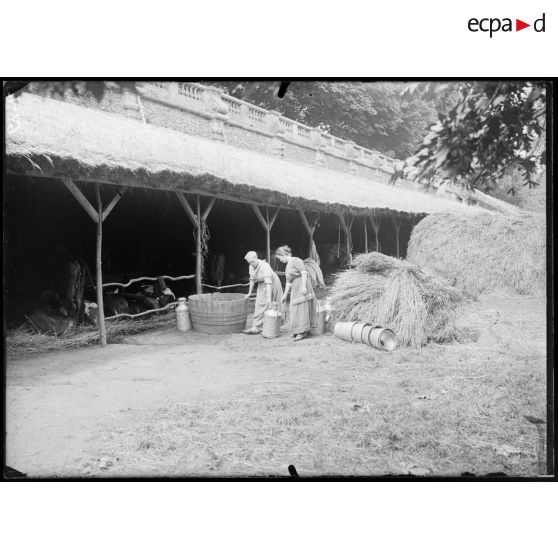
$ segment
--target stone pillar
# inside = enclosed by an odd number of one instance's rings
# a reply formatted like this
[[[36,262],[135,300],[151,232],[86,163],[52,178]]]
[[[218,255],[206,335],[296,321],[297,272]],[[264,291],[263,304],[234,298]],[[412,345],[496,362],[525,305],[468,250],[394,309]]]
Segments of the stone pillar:
[[[249,112],[249,108],[246,104],[242,103],[240,106],[240,117],[244,124],[250,124]]]
[[[349,172],[352,174],[357,174],[357,169],[356,158],[357,154],[355,141],[347,140],[345,143],[345,155],[349,160]]]
[[[315,151],[315,164],[323,167],[327,166],[325,154],[323,150],[324,148],[324,140],[321,128],[316,128],[311,131],[311,135],[310,137],[312,146]]]
[[[123,86],[123,105],[126,116],[137,119],[141,119],[140,108],[137,101],[136,95],[130,86]]]
[[[215,87],[207,86],[203,93],[203,97],[205,109],[209,116],[210,138],[216,141],[226,142],[226,139],[224,131],[224,123],[228,122],[229,118],[228,113],[228,105],[223,101],[221,96],[222,94],[221,90]]]
[[[167,90],[169,97],[173,98],[171,97],[177,98],[179,94],[179,84],[176,82],[169,82],[167,85]]]
[[[280,157],[284,157],[284,145],[283,138],[285,131],[285,127],[280,119],[281,113],[275,110],[269,110],[267,113],[266,122],[268,131],[273,135],[272,145],[273,155]]]

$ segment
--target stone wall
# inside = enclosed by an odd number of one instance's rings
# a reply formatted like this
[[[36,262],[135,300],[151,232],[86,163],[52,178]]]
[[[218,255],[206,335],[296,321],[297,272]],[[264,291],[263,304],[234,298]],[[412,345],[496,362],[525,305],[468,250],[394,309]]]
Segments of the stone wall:
[[[102,100],[98,102],[92,94],[77,95],[67,91],[62,100],[144,121],[148,124],[169,128],[187,134],[282,158],[288,161],[311,166],[324,167],[338,172],[349,173],[388,184],[392,171],[403,163],[377,152],[358,146],[353,142],[332,136],[319,129],[310,127],[286,118],[276,111],[270,111],[229,96],[217,88],[189,82],[136,82],[136,92],[108,82]],[[408,180],[398,180],[396,188],[414,190],[421,189],[418,184]],[[437,195],[449,198],[456,199],[455,193],[441,189]],[[32,83],[29,91],[36,92]]]

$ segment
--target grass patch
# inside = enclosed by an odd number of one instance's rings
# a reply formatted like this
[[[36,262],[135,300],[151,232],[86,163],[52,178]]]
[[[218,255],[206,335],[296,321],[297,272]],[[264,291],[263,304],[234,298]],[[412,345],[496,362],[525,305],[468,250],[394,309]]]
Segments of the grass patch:
[[[485,474],[499,472],[516,475],[537,475],[537,430],[523,418],[524,413],[544,416],[544,373],[544,357],[534,367],[532,359],[519,359],[503,364],[480,355],[471,357],[464,347],[432,347],[434,351],[418,360],[413,348],[382,356],[383,372],[346,372],[347,378],[321,384],[279,385],[223,399],[170,405],[146,414],[131,427],[111,429],[102,452],[111,455],[115,465],[106,473],[110,475],[183,476],[287,475],[288,465],[293,464],[301,476],[404,474],[417,469],[435,475]],[[410,359],[400,358],[409,352]]]

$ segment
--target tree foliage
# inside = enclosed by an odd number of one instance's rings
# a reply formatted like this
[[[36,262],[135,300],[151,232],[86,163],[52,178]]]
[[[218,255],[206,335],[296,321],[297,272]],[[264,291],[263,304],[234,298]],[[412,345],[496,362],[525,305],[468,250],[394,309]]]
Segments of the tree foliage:
[[[414,170],[415,177],[427,181],[433,177],[450,180],[469,189],[478,188],[489,190],[495,182],[515,171],[520,173],[525,183],[533,188],[538,182],[539,167],[547,161],[544,145],[546,108],[546,91],[543,86],[526,82],[473,82],[469,83],[426,83],[409,86],[403,94],[415,97],[418,93],[434,101],[439,111],[438,120],[429,130],[416,154],[407,160],[407,165]]]
[[[64,97],[67,91],[77,95],[92,95],[96,100],[100,102],[105,94],[107,81],[66,80],[58,81],[37,81],[33,82],[33,91],[37,93],[48,95],[55,97]],[[31,82],[25,81],[12,81],[4,83],[4,90],[6,94],[13,94],[17,96],[26,90],[26,86]],[[136,87],[134,82],[122,81],[117,82],[109,82],[116,86],[130,91],[136,93]]]
[[[418,95],[404,98],[401,94],[407,84],[402,83],[358,82],[291,82],[285,94],[281,99],[278,95],[280,82],[230,82],[211,82],[233,96],[268,109],[278,110],[287,117],[312,127],[318,127],[336,136],[354,141],[359,145],[399,158],[405,158],[416,150],[428,128],[436,119],[435,103]]]

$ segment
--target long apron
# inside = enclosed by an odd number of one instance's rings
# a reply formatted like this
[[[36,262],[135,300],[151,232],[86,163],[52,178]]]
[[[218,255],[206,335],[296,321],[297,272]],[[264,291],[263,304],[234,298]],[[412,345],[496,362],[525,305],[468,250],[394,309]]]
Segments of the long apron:
[[[281,300],[283,295],[283,291],[280,279],[268,263],[264,261],[260,261],[259,267],[250,269],[250,279],[257,282],[257,286],[255,306],[253,318],[252,326],[260,330],[263,326],[263,316],[267,306],[267,299],[266,284],[271,284],[272,294],[271,301],[277,303],[277,309],[281,314],[282,308]]]
[[[291,331],[293,336],[306,333],[311,329],[311,321],[315,295],[313,287],[310,279],[307,275],[307,295],[302,294],[302,271],[307,272],[304,263],[300,258],[293,257],[288,261],[285,271],[287,281],[291,283],[290,300],[290,315]]]

